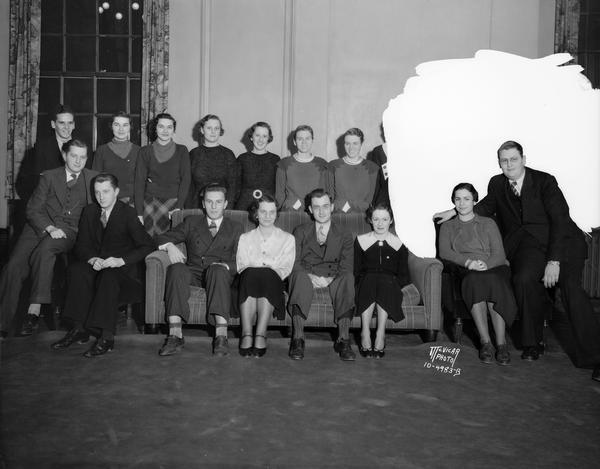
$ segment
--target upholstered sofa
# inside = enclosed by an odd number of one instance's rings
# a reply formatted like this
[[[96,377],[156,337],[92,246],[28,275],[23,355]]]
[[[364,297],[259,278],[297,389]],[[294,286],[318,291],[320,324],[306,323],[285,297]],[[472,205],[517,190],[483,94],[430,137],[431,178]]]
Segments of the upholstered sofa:
[[[387,328],[394,329],[418,330],[424,332],[424,340],[431,341],[436,339],[437,333],[442,327],[441,302],[441,281],[442,263],[435,259],[418,257],[409,253],[409,264],[410,280],[418,289],[421,298],[417,305],[404,305],[403,310],[406,317],[398,323],[388,320]],[[146,297],[145,320],[147,325],[151,327],[165,322],[165,313],[164,294],[166,270],[170,263],[166,252],[156,251],[146,257]],[[333,327],[333,309],[327,289],[317,289],[314,296],[310,314],[306,322],[306,327]],[[199,287],[192,287],[192,294],[189,301],[191,312],[188,324],[206,324],[205,291]],[[355,235],[365,233],[371,229],[361,214],[334,214],[332,218],[334,222],[344,226]],[[279,227],[291,233],[297,225],[311,220],[305,212],[280,212],[276,223]],[[226,216],[241,223],[247,231],[256,227],[250,222],[247,211],[226,211]],[[200,209],[176,211],[172,220],[173,226],[177,226],[188,215],[204,215]],[[270,326],[291,326],[291,320],[288,314],[285,320],[270,319]],[[360,327],[360,318],[354,317],[352,327]],[[239,325],[239,319],[232,318],[231,325]]]

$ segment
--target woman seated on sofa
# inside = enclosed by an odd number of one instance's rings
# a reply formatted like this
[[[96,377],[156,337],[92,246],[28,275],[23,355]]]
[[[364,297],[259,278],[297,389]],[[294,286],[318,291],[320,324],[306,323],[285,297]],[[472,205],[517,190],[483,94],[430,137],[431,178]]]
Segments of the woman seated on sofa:
[[[240,355],[262,357],[266,352],[266,332],[269,319],[271,315],[281,320],[285,318],[284,289],[283,281],[291,272],[295,258],[295,238],[274,225],[277,215],[275,199],[269,195],[255,194],[259,196],[251,206],[250,215],[257,222],[258,227],[242,235],[239,240],[236,259],[237,269],[240,274],[238,294],[242,328],[242,335],[239,347]],[[252,331],[256,315],[256,332],[253,338]]]
[[[293,140],[298,151],[291,156],[280,160],[277,165],[276,178],[276,200],[280,211],[305,211],[305,196],[314,188],[326,186],[328,167],[325,160],[312,154],[312,147],[314,135],[313,129],[307,125],[300,125],[295,129]]]
[[[385,341],[385,330],[386,322],[389,316],[395,323],[405,318],[402,308],[403,297],[405,292],[402,287],[409,285],[408,263],[408,251],[406,247],[398,237],[389,231],[390,227],[393,223],[393,217],[390,207],[385,204],[378,204],[367,209],[367,218],[373,227],[373,231],[358,236],[355,241],[354,248],[354,272],[356,284],[356,315],[360,314],[362,322],[361,339],[359,350],[362,356],[380,358],[384,357]],[[374,348],[371,339],[370,324],[374,311],[377,310],[377,327]],[[415,293],[418,301],[418,290],[413,286],[406,291]]]
[[[456,274],[460,276],[462,297],[467,307],[471,312],[480,337],[481,345],[479,357],[483,363],[492,363],[495,357],[497,363],[503,365],[510,364],[510,356],[505,337],[506,326],[511,324],[516,316],[517,306],[510,283],[510,270],[507,264],[501,237],[496,224],[492,219],[474,214],[473,208],[478,199],[478,193],[471,183],[460,183],[452,190],[452,199],[458,216],[442,224],[439,237],[439,252],[441,258],[452,263]],[[491,343],[488,327],[488,311],[491,318],[496,338],[496,351]]]
[[[364,158],[361,153],[364,140],[364,133],[359,128],[352,128],[343,133],[345,157],[334,160],[329,163],[329,178],[327,190],[333,197],[335,201],[334,210],[338,212],[349,213],[353,212],[364,213],[373,201],[378,175],[380,169],[377,164]]]

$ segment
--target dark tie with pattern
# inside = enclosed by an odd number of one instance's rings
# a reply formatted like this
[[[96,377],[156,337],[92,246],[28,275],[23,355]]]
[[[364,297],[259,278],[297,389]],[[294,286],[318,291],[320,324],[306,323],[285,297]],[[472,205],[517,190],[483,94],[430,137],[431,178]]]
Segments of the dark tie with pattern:
[[[101,215],[100,220],[102,224],[103,228],[106,228],[107,222],[107,215],[105,210],[103,208]]]
[[[67,182],[67,187],[70,188],[71,188],[76,184],[77,180],[77,175],[74,173],[69,173],[69,179]]]
[[[324,228],[322,224],[320,224],[317,231],[317,240],[319,244],[319,245],[323,245],[326,241],[326,236],[324,232]]]
[[[513,193],[518,197],[520,197],[520,194],[517,187],[517,181],[510,181],[510,186]]]
[[[212,220],[209,226],[209,231],[210,231],[213,238],[216,236],[218,229],[217,231],[217,226],[215,222],[213,221]]]

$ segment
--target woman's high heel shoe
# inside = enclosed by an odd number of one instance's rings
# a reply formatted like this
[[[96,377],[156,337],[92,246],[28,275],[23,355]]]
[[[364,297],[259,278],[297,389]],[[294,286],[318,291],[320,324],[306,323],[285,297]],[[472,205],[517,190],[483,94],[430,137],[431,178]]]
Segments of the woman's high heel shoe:
[[[265,347],[263,348],[259,348],[255,346],[253,348],[253,353],[255,357],[259,358],[265,355],[266,351],[267,351],[266,342],[267,339],[266,336],[256,334],[256,337],[262,337],[265,341]]]
[[[239,353],[242,357],[248,357],[252,355],[253,353],[253,346],[247,347],[243,347],[241,346],[242,342],[245,337],[252,337],[252,334],[245,334],[240,338]]]
[[[385,348],[380,350],[375,348],[373,348],[371,356],[378,359],[383,358],[385,355]]]
[[[359,346],[359,352],[362,357],[368,358],[372,358],[373,356],[373,349],[371,348],[363,348],[362,344],[360,345]]]

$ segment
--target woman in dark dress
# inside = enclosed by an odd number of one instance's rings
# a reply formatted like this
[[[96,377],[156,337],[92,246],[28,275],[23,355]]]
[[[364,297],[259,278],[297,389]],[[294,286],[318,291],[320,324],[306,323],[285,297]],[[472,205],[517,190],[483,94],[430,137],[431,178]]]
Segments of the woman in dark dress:
[[[190,182],[190,163],[188,149],[183,145],[176,144],[173,140],[176,127],[176,120],[170,114],[160,113],[152,120],[150,128],[150,137],[153,143],[142,148],[137,161],[134,185],[134,200],[137,213],[147,232],[152,236],[162,234],[170,228],[170,218],[173,211],[182,209],[189,190]]]
[[[494,355],[497,363],[503,365],[510,364],[510,356],[506,342],[505,332],[506,326],[511,324],[516,315],[517,308],[510,282],[511,273],[507,264],[501,236],[495,222],[490,218],[479,216],[474,213],[473,208],[478,199],[478,194],[472,184],[462,183],[453,188],[452,197],[458,216],[442,224],[439,237],[439,250],[441,258],[453,264],[457,275],[462,278],[461,287],[462,297],[473,318],[481,339],[480,360],[485,363],[493,363]],[[497,351],[491,343],[488,327],[488,311],[494,328]]]
[[[239,165],[232,151],[220,144],[220,137],[225,133],[220,119],[217,115],[208,114],[199,121],[199,128],[201,136],[201,141],[199,146],[190,151],[191,171],[192,179],[188,199],[185,204],[187,208],[200,208],[200,196],[205,186],[211,183],[218,183],[227,188],[227,202],[232,208],[239,196],[240,184],[240,174]]]
[[[263,194],[268,194],[274,197],[276,189],[275,185],[277,164],[280,160],[279,156],[267,151],[267,146],[273,139],[273,134],[270,125],[265,122],[256,122],[250,129],[249,133],[253,148],[251,152],[247,152],[240,155],[237,160],[240,166],[241,178],[241,182],[240,195],[235,205],[236,210],[248,210],[255,199],[255,194],[259,197]]]
[[[356,313],[361,315],[362,323],[360,352],[363,356],[379,358],[384,357],[385,341],[385,328],[388,317],[396,322],[405,318],[402,310],[403,294],[402,288],[409,284],[408,265],[408,250],[399,238],[388,230],[393,222],[391,209],[386,204],[378,204],[367,211],[367,216],[373,228],[371,232],[358,236],[355,241],[354,252],[354,273],[356,281]],[[371,341],[370,323],[376,309],[377,313],[377,326],[374,347]]]
[[[295,258],[295,237],[274,225],[277,215],[275,199],[266,193],[251,205],[251,216],[258,224],[257,228],[241,235],[238,245],[236,257],[237,268],[240,273],[238,295],[240,308],[242,331],[239,348],[240,355],[262,357],[266,352],[266,329],[271,315],[281,320],[285,318],[284,287],[283,281],[291,272]],[[256,332],[253,339],[252,330],[256,317]]]
[[[113,139],[109,142],[99,146],[96,150],[93,161],[92,169],[101,173],[108,173],[113,175],[118,179],[120,189],[119,198],[123,203],[133,204],[135,168],[140,147],[130,141],[130,126],[131,122],[130,115],[121,111],[113,116],[111,127],[113,134]]]

